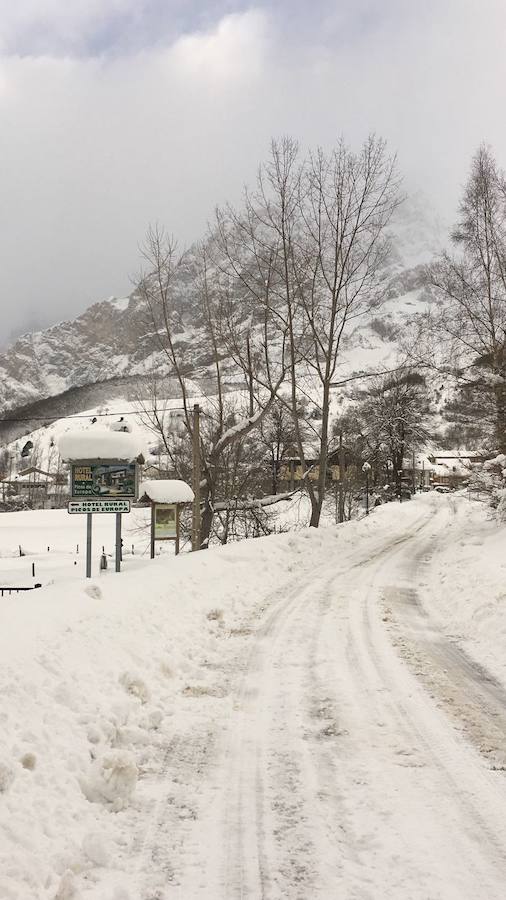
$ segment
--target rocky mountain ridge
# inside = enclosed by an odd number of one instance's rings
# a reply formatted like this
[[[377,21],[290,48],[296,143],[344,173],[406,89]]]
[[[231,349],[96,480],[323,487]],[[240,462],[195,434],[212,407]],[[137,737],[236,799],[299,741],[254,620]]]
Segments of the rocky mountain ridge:
[[[94,304],[76,319],[56,324],[42,331],[23,335],[0,355],[0,408],[4,418],[12,418],[22,407],[35,414],[36,406],[61,397],[78,396],[85,388],[101,385],[101,393],[108,390],[111,396],[125,396],[126,386],[147,375],[151,369],[165,366],[149,312],[138,292],[134,290],[129,297],[122,299],[111,298]],[[417,310],[426,300],[423,282],[423,263],[427,262],[437,242],[437,224],[422,204],[412,202],[397,225],[394,258],[385,273],[385,300],[367,326],[359,323],[348,346],[346,366],[355,371],[395,352],[396,335],[408,316]],[[182,270],[177,285],[178,341],[184,350],[188,347],[193,377],[198,381],[205,378],[211,361],[205,355],[199,323],[192,309],[191,257],[188,269]]]

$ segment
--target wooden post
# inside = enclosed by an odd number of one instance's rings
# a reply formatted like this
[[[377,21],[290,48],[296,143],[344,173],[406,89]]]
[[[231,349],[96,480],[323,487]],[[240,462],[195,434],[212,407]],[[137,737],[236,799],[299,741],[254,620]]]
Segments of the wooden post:
[[[150,558],[154,560],[155,554],[155,505],[153,501],[151,501],[151,525],[150,548]]]
[[[87,522],[87,531],[86,554],[86,577],[91,579],[92,569],[92,516],[91,512],[86,514]]]
[[[121,567],[121,543],[122,521],[122,513],[116,513],[116,533],[115,556],[115,571],[120,573]]]
[[[194,404],[193,425],[193,483],[192,485],[194,494],[192,524],[192,551],[200,550],[200,533],[201,529],[200,518],[200,483],[201,475],[200,452],[200,409],[199,404]]]
[[[178,555],[180,547],[180,508],[179,504],[176,504],[176,531],[175,550],[175,554]]]

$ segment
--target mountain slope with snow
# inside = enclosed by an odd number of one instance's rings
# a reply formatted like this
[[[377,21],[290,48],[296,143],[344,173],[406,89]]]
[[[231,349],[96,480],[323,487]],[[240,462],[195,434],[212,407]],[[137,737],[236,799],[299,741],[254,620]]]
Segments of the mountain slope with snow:
[[[139,294],[135,291],[127,298],[106,300],[95,304],[75,320],[57,324],[43,331],[24,335],[0,355],[0,409],[5,413],[96,384],[110,384],[110,396],[124,395],[124,379],[138,379],[155,367],[163,369],[165,364],[149,312]],[[439,225],[420,198],[414,198],[401,209],[394,227],[394,252],[392,261],[384,274],[386,303],[379,308],[370,325],[359,324],[348,341],[346,368],[353,371],[373,366],[395,353],[396,338],[407,316],[420,308],[425,301],[421,263],[426,263],[440,240]],[[192,297],[192,280],[195,262],[190,253],[184,268],[178,274],[174,292],[176,299],[175,341],[183,351],[188,350],[189,368],[194,378],[204,378],[212,362],[202,342],[202,330]]]

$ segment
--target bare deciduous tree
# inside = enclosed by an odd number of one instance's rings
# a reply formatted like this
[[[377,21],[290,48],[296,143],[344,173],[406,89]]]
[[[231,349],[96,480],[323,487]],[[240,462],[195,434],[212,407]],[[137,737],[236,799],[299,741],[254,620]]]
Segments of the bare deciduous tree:
[[[318,526],[326,490],[331,390],[342,355],[344,341],[359,319],[377,307],[381,300],[381,275],[390,250],[385,229],[399,201],[395,158],[389,157],[384,142],[371,136],[357,154],[341,142],[329,154],[319,151],[301,161],[297,144],[290,139],[272,143],[271,160],[260,170],[256,192],[248,199],[248,220],[255,223],[259,245],[270,248],[275,264],[272,297],[286,332],[286,350],[290,389],[289,402],[296,430],[298,450],[303,468],[307,472],[306,455],[299,414],[301,396],[309,396],[322,415],[316,441],[320,475],[316,484],[305,478],[312,509],[310,525]]]
[[[209,262],[207,247],[203,245],[192,252],[192,266],[193,314],[201,329],[200,338],[204,345],[200,348],[208,367],[207,380],[213,384],[203,408],[203,420],[200,431],[202,517],[200,543],[202,548],[208,547],[217,500],[227,501],[217,493],[222,487],[228,492],[229,466],[239,453],[231,454],[231,448],[238,448],[252,430],[257,428],[273,403],[284,377],[283,362],[276,366],[275,381],[272,376],[274,367],[269,363],[269,343],[267,339],[262,354],[253,354],[250,333],[244,329],[244,317],[232,315],[229,304],[230,285],[223,282],[223,273]],[[190,263],[190,254],[178,254],[175,244],[162,229],[153,228],[148,231],[142,254],[146,270],[139,279],[138,291],[150,313],[155,341],[169,375],[177,380],[182,406],[183,421],[187,436],[192,440],[193,430],[191,386],[188,377],[193,361],[186,347],[178,339],[178,329],[181,324],[178,303],[178,277]],[[243,378],[238,388],[246,388],[247,402],[242,405],[236,396],[230,400],[224,386],[224,374],[231,357]],[[154,405],[150,414],[152,427],[159,432],[168,456],[177,467],[173,441],[168,438],[162,418]],[[191,443],[186,440],[187,451]]]

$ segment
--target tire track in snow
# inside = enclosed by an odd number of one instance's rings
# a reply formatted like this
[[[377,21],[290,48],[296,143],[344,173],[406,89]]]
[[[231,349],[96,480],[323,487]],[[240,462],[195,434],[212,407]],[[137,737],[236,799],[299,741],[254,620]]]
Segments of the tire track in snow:
[[[295,587],[273,609],[255,635],[255,642],[247,661],[236,701],[241,719],[228,755],[232,762],[225,828],[227,839],[225,871],[225,896],[232,899],[245,897],[268,898],[287,895],[278,891],[280,872],[295,892],[289,896],[305,898],[309,886],[304,883],[304,860],[309,846],[298,833],[302,825],[300,813],[305,801],[299,796],[300,782],[296,755],[287,739],[286,700],[280,687],[283,647],[291,626],[291,621],[305,601],[305,592],[314,586],[310,577]],[[276,860],[270,859],[274,847]],[[297,858],[297,872],[292,870]]]
[[[402,585],[387,586],[383,592],[385,616],[394,646],[430,691],[459,730],[487,761],[492,769],[506,770],[506,689],[481,665],[467,654],[457,641],[445,636],[431,620],[412,581],[423,577],[423,571],[429,567],[438,542],[437,536],[430,536],[408,561],[404,559],[399,560],[399,572],[403,580]]]

